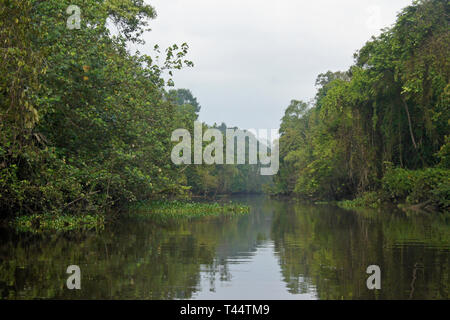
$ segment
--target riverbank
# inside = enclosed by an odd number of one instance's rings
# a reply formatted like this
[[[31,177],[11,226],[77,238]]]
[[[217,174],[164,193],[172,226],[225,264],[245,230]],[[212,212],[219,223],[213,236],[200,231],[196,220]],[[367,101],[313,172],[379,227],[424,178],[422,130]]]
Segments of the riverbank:
[[[224,203],[214,202],[204,202],[172,200],[155,200],[140,202],[132,205],[122,212],[111,215],[119,218],[123,216],[144,218],[162,222],[173,220],[201,218],[203,217],[225,215],[237,215],[249,213],[249,207],[231,202]],[[38,214],[19,216],[6,223],[20,232],[66,231],[95,229],[101,231],[110,220],[105,214],[56,215],[48,214]]]
[[[286,197],[311,202],[315,204],[329,204],[336,205],[345,209],[361,209],[368,208],[375,209],[383,207],[392,207],[393,205],[403,210],[407,210],[431,212],[450,212],[450,170],[445,168],[436,167],[417,170],[410,170],[402,168],[398,168],[388,167],[384,175],[379,181],[377,190],[363,192],[359,194],[351,194],[347,195],[348,198],[342,197],[338,200],[330,200],[325,197],[306,195],[299,193],[293,193],[285,195],[273,194],[270,196],[277,197]]]
[[[382,196],[377,192],[367,192],[361,196],[356,198],[352,200],[344,200],[336,202],[335,203],[338,207],[349,210],[366,209],[378,209],[388,207],[396,207],[404,211],[429,212],[449,212],[449,209],[441,209],[433,205],[431,199],[420,203],[416,203],[400,202],[402,203],[391,202],[387,200],[382,200]]]
[[[450,207],[450,170],[442,168],[430,168],[419,170],[408,170],[401,168],[390,168],[381,181],[381,188],[376,191],[366,192],[352,200],[345,200],[338,202],[339,206],[346,209],[363,208],[378,208],[387,203],[396,205],[400,208],[406,210],[414,210],[437,211],[448,212]]]

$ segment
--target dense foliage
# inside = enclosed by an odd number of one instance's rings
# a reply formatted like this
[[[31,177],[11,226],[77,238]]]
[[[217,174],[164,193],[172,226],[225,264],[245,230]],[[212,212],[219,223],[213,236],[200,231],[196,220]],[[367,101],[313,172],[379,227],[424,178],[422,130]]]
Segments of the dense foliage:
[[[340,199],[353,197],[367,192],[383,190],[380,196],[392,200],[416,202],[429,201],[431,205],[448,208],[450,196],[449,135],[450,118],[449,51],[450,35],[448,27],[449,3],[443,0],[424,0],[415,2],[401,11],[394,26],[384,30],[380,36],[371,38],[355,55],[355,64],[346,72],[329,72],[319,75],[316,82],[318,89],[313,106],[294,100],[287,108],[280,127],[280,172],[276,178],[275,193],[292,194],[315,199]]]
[[[203,194],[253,190],[238,183],[233,188],[230,181],[235,177],[244,179],[247,172],[241,171],[231,174],[220,168],[201,166],[190,171],[172,164],[170,154],[173,144],[170,140],[172,131],[177,128],[191,128],[201,106],[188,89],[166,90],[166,86],[173,86],[172,70],[194,65],[185,58],[188,51],[188,44],[170,46],[162,54],[159,47],[155,46],[155,57],[129,52],[126,45],[135,42],[142,43],[140,36],[146,29],[148,20],[157,17],[154,8],[139,0],[78,1],[0,0],[0,211],[2,216],[42,213],[51,214],[90,212],[102,212],[139,200],[171,195],[185,195],[200,190]],[[82,11],[80,29],[67,28],[68,5],[78,5]],[[216,176],[225,177],[217,182]]]

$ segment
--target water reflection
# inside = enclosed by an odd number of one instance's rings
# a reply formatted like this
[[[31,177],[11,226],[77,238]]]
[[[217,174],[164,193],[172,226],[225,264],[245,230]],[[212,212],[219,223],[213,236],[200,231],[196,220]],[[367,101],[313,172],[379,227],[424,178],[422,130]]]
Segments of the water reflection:
[[[247,197],[235,199],[252,205],[251,215],[234,218],[212,218],[200,221],[176,223],[162,227],[148,221],[131,219],[110,227],[101,233],[87,232],[82,234],[34,235],[17,235],[2,229],[0,237],[0,294],[2,299],[54,298],[59,299],[291,299],[449,299],[450,215],[407,215],[398,211],[382,212],[353,212],[326,206],[306,206],[287,201],[269,200],[262,197]],[[380,265],[382,273],[382,290],[372,291],[367,289],[365,269],[372,264]],[[79,265],[82,273],[81,290],[68,290],[65,286],[67,276],[66,269],[69,264]]]
[[[355,213],[332,207],[321,206],[317,207],[277,203],[273,227],[273,237],[279,257],[284,280],[291,293],[305,292],[309,291],[308,284],[313,283],[319,299],[449,299],[449,240],[450,232],[448,215],[438,214],[431,216],[415,215],[407,217],[404,213],[395,211],[387,212],[377,212],[371,211]],[[365,271],[368,265],[379,265],[382,272],[382,290],[368,290],[366,286],[367,275]]]

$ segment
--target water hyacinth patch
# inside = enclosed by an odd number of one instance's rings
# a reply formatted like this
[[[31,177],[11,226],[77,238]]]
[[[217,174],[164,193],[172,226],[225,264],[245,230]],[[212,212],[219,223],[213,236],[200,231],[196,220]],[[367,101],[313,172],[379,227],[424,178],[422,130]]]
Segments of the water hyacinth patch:
[[[174,200],[169,201],[165,200],[159,200],[155,201],[151,201],[141,202],[130,208],[128,214],[131,217],[136,217],[153,219],[159,221],[166,221],[184,219],[190,219],[206,217],[229,216],[240,215],[249,213],[250,209],[249,206],[231,202],[223,203],[214,202],[214,203],[184,201]]]
[[[63,215],[41,214],[33,214],[35,215],[23,216],[19,216],[10,223],[17,231],[24,232],[31,232],[36,233],[46,231],[65,231],[80,230],[103,229],[105,224],[105,216],[96,214],[72,215]]]

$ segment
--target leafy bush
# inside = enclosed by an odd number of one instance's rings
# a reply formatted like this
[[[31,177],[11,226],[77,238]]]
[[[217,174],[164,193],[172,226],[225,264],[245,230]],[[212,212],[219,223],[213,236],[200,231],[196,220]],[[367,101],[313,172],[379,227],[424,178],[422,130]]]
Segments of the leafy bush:
[[[412,192],[415,181],[415,172],[411,171],[401,168],[389,168],[385,174],[382,179],[382,188],[388,197],[394,200],[404,200]]]
[[[412,171],[401,168],[394,168],[387,171],[382,180],[382,188],[386,195],[391,199],[397,201],[405,201],[410,204],[416,204],[427,201],[431,204],[445,209],[449,207],[450,203],[450,170],[442,168],[430,168]]]

